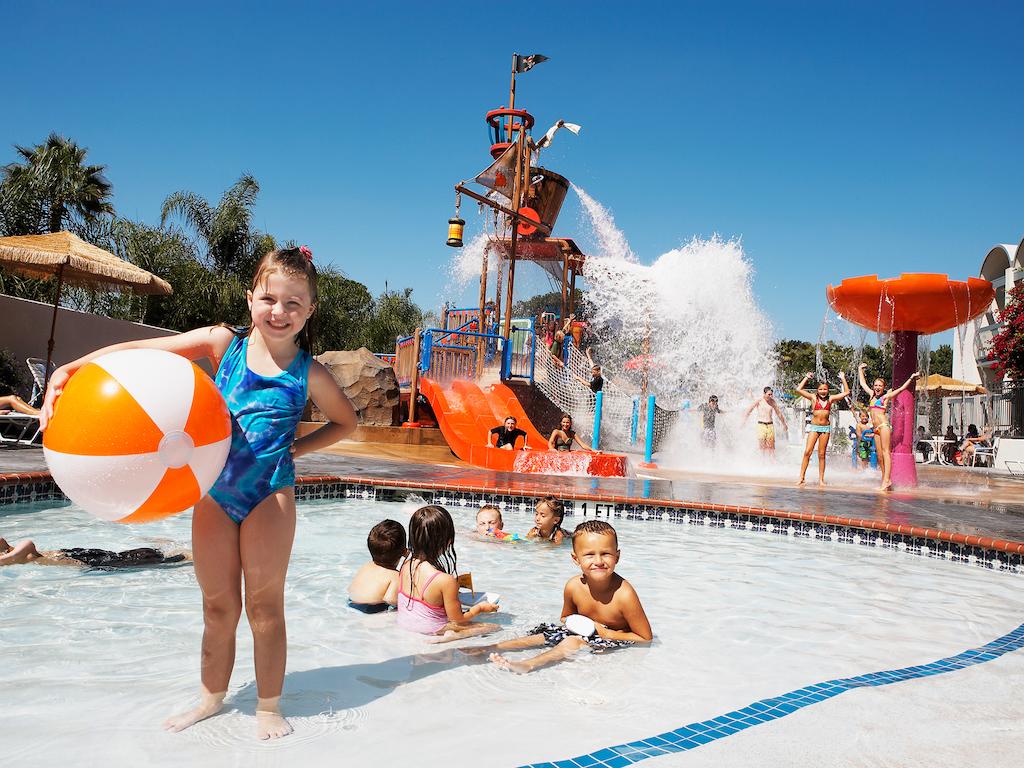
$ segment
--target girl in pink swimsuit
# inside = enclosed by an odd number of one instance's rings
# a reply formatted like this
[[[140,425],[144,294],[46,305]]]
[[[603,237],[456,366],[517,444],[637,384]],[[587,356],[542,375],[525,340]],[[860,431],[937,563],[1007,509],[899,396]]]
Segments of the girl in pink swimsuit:
[[[453,521],[446,509],[436,505],[428,505],[417,510],[410,519],[408,530],[409,556],[401,566],[397,606],[399,627],[421,634],[436,636],[435,642],[443,642],[464,637],[489,633],[499,629],[498,624],[470,623],[478,614],[498,611],[498,605],[486,602],[479,603],[464,612],[458,597],[458,585],[456,580],[457,558],[454,548],[455,529]]]
[[[831,432],[830,412],[834,405],[850,395],[850,390],[847,384],[844,373],[840,371],[839,376],[843,391],[835,395],[830,395],[829,385],[824,382],[819,382],[815,394],[803,389],[814,374],[808,372],[797,388],[796,393],[811,402],[812,419],[807,428],[807,437],[802,460],[799,485],[803,486],[810,458],[817,446],[819,473],[819,485],[825,485],[824,478],[827,448]]]

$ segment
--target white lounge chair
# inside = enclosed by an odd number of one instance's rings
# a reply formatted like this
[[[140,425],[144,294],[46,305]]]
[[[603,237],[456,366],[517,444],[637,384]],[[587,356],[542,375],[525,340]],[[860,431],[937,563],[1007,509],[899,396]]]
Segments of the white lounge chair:
[[[41,441],[41,431],[38,417],[14,412],[0,414],[0,445],[16,447],[21,446],[26,447],[39,445]]]

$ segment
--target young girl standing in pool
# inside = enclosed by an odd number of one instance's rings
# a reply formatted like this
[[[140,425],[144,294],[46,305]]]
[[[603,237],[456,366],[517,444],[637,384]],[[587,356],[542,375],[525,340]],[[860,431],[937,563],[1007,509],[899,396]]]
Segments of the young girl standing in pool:
[[[498,611],[496,603],[480,602],[464,612],[458,597],[457,568],[457,556],[454,549],[455,529],[453,520],[445,508],[435,505],[427,505],[417,510],[410,519],[408,527],[408,541],[409,555],[400,568],[397,609],[399,626],[409,631],[432,636],[435,643],[493,632],[499,628],[498,624],[472,623],[472,619],[481,613]]]
[[[824,382],[819,383],[814,394],[803,389],[814,374],[807,373],[796,389],[796,393],[811,402],[812,419],[807,428],[807,434],[801,467],[799,485],[803,485],[810,458],[817,445],[819,472],[819,485],[825,485],[824,478],[826,462],[826,452],[831,432],[831,411],[835,404],[849,396],[850,392],[844,373],[840,371],[839,376],[843,391],[835,395],[830,395],[829,385]]]
[[[278,708],[286,665],[284,586],[295,529],[294,458],[337,442],[355,428],[355,411],[325,367],[311,358],[313,320],[317,304],[317,274],[308,247],[273,250],[260,260],[247,297],[252,325],[239,331],[223,326],[207,327],[169,337],[114,344],[59,368],[53,373],[40,418],[44,428],[65,383],[78,368],[101,355],[118,350],[144,348],[167,350],[193,360],[209,358],[217,368],[216,381],[232,415],[232,442],[224,469],[209,493],[195,505],[192,523],[192,542],[196,576],[203,595],[204,630],[201,653],[201,694],[198,706],[166,720],[165,729],[176,733],[221,710],[235,658],[235,635],[243,604],[253,633],[257,696],[257,735],[261,740],[282,737],[292,730]],[[296,441],[294,434],[308,396],[330,420],[322,428]]]
[[[920,376],[919,372],[914,372],[902,386],[894,390],[887,390],[885,380],[879,377],[874,380],[872,387],[868,387],[866,379],[867,364],[862,362],[859,367],[859,382],[863,390],[869,397],[869,412],[874,432],[877,459],[882,475],[880,490],[887,491],[892,489],[891,476],[891,441],[892,429],[887,417],[887,405]]]

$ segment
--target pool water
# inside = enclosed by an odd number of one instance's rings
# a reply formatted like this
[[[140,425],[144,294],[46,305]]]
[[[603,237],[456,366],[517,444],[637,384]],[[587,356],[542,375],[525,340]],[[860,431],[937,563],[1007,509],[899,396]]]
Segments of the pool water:
[[[578,658],[527,676],[517,676],[456,650],[488,641],[474,638],[440,648],[396,628],[394,614],[364,616],[345,607],[347,580],[366,557],[366,531],[385,516],[405,523],[417,504],[335,501],[302,503],[287,590],[289,657],[283,704],[296,733],[271,744],[253,739],[255,694],[251,637],[243,615],[234,675],[225,713],[174,736],[159,729],[162,719],[192,702],[197,689],[201,626],[200,595],[191,566],[109,572],[32,565],[0,568],[0,699],[4,706],[2,740],[9,759],[48,755],[73,756],[78,764],[261,765],[325,764],[510,765],[561,760],[652,736],[823,681],[929,663],[988,643],[1024,622],[1022,576],[895,551],[752,532],[615,519],[623,555],[618,570],[636,586],[656,635],[653,646]],[[960,765],[986,759],[993,765],[1014,764],[1024,746],[1022,733],[1024,652],[1015,651],[965,669],[881,687],[853,690],[679,754],[650,758],[644,765]],[[539,543],[500,544],[472,537],[473,510],[455,506],[459,568],[473,573],[476,588],[501,593],[500,640],[559,617],[563,584],[575,572],[568,548]],[[20,505],[0,511],[0,535],[9,540],[32,537],[40,549],[79,546],[111,548],[188,546],[190,515],[134,528],[98,522],[73,506]],[[526,531],[533,514],[506,512],[506,530]]]

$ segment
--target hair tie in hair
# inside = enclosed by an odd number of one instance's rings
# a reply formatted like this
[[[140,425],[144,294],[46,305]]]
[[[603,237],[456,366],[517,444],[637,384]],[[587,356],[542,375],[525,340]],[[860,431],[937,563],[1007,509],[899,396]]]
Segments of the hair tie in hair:
[[[300,252],[304,255],[311,264],[313,260],[313,254],[311,250],[308,246],[304,245],[299,247]]]

